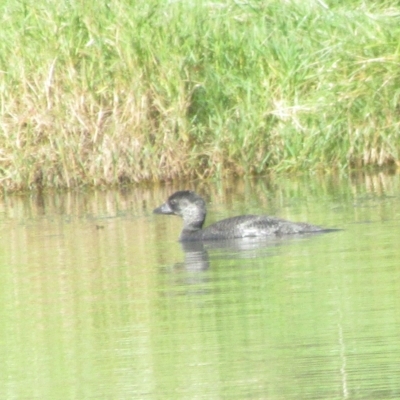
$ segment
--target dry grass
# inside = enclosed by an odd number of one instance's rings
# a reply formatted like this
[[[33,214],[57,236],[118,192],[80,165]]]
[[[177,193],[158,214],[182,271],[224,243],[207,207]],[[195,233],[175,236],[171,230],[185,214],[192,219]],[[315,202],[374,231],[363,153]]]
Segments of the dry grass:
[[[399,125],[400,72],[399,68],[400,7],[383,2],[368,6],[364,2],[294,1],[246,2],[175,2],[111,0],[92,3],[29,1],[22,3],[7,3],[1,18],[0,47],[0,182],[5,190],[18,190],[36,187],[63,187],[113,185],[132,182],[260,173],[270,170],[280,171],[398,165],[400,144]]]

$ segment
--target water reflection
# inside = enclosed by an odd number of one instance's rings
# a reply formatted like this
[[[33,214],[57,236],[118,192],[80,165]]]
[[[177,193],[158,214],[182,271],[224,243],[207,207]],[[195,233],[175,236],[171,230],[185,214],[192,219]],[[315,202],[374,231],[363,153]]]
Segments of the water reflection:
[[[133,187],[123,191],[50,193],[6,197],[0,201],[0,326],[0,398],[54,399],[199,398],[266,398],[275,400],[306,399],[399,398],[400,312],[398,297],[400,247],[398,246],[400,209],[400,177],[379,175],[373,176],[258,179],[230,182],[173,182],[161,187]],[[182,244],[176,242],[182,225],[179,219],[162,220],[152,216],[152,209],[170,194],[182,188],[195,190],[206,195],[209,206],[209,222],[244,213],[264,213],[326,226],[344,227],[341,232],[284,239]]]
[[[204,271],[208,269],[212,260],[218,260],[223,258],[230,259],[239,259],[268,257],[268,251],[270,254],[270,249],[279,246],[291,245],[291,243],[309,239],[322,235],[339,233],[340,229],[334,232],[324,233],[315,233],[295,235],[290,235],[283,237],[270,237],[250,238],[210,241],[202,241],[184,242],[180,243],[184,256],[184,266],[187,271]],[[213,256],[211,259],[208,251],[213,251]]]
[[[209,257],[208,252],[205,248],[203,242],[185,242],[181,244],[183,252],[185,257],[184,264],[186,271],[203,271],[207,270],[210,266],[210,261]]]

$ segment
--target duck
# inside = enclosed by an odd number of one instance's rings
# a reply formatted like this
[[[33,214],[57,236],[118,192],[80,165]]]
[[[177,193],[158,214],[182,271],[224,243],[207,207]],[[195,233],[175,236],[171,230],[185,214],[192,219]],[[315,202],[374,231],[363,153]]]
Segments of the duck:
[[[338,229],[329,229],[303,222],[293,222],[273,216],[263,215],[241,215],[224,219],[203,228],[206,217],[206,204],[203,198],[195,192],[188,190],[182,190],[176,192],[169,197],[166,202],[153,210],[153,214],[174,215],[180,216],[183,220],[183,227],[179,239],[180,242],[204,241],[227,240],[243,238],[278,237],[289,235],[330,232]]]

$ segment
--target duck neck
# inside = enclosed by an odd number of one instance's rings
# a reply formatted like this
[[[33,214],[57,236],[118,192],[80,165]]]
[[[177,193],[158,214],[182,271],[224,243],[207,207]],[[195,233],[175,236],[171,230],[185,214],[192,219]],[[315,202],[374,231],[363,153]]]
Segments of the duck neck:
[[[184,220],[184,222],[183,231],[191,232],[195,232],[201,230],[204,222],[204,218],[201,219],[193,220],[192,219],[188,221],[189,220]]]
[[[201,236],[202,228],[202,227],[204,220],[198,221],[191,221],[189,222],[185,221],[184,224],[180,237],[179,241],[187,241],[196,240]]]
[[[205,220],[206,214],[204,207],[198,207],[198,205],[194,205],[186,208],[182,216],[183,220],[183,231],[194,232],[201,230]]]

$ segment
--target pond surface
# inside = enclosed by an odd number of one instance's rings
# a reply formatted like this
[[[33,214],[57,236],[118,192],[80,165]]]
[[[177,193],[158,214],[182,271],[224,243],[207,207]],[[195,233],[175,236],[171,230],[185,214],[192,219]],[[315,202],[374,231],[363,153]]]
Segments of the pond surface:
[[[376,175],[372,176],[257,179],[244,181],[179,184],[150,188],[130,188],[122,191],[15,196],[0,199],[0,399],[277,399],[400,399],[400,176]],[[181,246],[177,241],[182,226],[179,217],[152,215],[152,210],[178,189],[194,189],[207,199],[208,223],[231,216],[247,213],[275,215],[287,219],[344,229],[335,233],[275,240],[251,240],[212,245]]]

